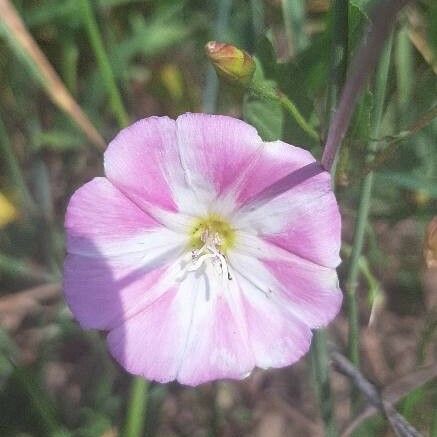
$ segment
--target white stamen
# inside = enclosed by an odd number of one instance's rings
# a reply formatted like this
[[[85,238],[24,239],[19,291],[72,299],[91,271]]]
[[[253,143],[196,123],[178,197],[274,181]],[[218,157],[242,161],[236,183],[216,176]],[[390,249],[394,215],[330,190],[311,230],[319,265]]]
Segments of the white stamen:
[[[222,239],[218,233],[211,234],[207,228],[201,235],[201,241],[205,244],[199,249],[193,249],[191,253],[191,260],[185,267],[185,272],[194,272],[201,268],[208,260],[210,260],[215,271],[222,279],[231,279],[226,258],[217,247],[223,243]]]

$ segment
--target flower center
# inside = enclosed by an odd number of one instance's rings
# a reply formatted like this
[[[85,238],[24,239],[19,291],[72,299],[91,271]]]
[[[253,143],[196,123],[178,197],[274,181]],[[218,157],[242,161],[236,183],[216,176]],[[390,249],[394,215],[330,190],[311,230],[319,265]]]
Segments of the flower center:
[[[190,233],[190,245],[192,249],[200,249],[207,243],[212,244],[222,253],[226,253],[226,251],[234,246],[235,242],[235,232],[228,222],[218,215],[216,214],[211,214],[196,221]]]
[[[185,272],[191,272],[196,271],[208,263],[212,265],[217,275],[223,279],[232,279],[229,271],[225,252],[235,244],[235,232],[227,222],[217,215],[211,214],[205,218],[199,219],[192,228],[190,235],[191,259],[185,267]]]

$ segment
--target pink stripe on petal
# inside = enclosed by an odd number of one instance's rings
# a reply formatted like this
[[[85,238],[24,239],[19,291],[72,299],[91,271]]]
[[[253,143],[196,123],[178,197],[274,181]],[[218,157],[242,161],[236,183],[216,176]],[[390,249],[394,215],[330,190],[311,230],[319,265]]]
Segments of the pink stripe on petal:
[[[176,189],[174,179],[181,182],[183,177],[178,156],[175,121],[167,117],[150,117],[138,121],[120,132],[110,143],[105,153],[104,158],[105,173],[109,180],[139,205],[146,210],[150,204],[172,211],[177,211],[177,201],[172,190]]]
[[[70,200],[66,213],[65,226],[67,233],[67,251],[72,252],[88,252],[105,251],[105,248],[110,251],[119,247],[120,242],[145,233],[153,229],[161,227],[158,223],[140,209],[126,197],[105,178],[100,177],[92,180],[84,185],[75,192]]]
[[[341,262],[340,256],[341,238],[341,217],[335,197],[333,193],[330,192],[317,199],[308,203],[306,206],[298,207],[291,213],[289,221],[279,232],[275,231],[265,230],[262,236],[268,241],[292,253],[326,267],[336,268]],[[288,202],[285,198],[283,202]]]
[[[254,257],[241,254],[231,254],[230,261],[233,268],[243,278],[271,301],[293,316],[311,328],[318,328],[327,325],[337,314],[340,308],[342,300],[342,294],[339,288],[337,275],[334,269],[325,268],[318,265],[298,258],[279,256],[273,251],[269,251],[268,246],[264,244],[262,258],[258,259]]]
[[[270,187],[281,181],[287,182],[289,190],[295,187],[307,177],[305,172],[301,175],[303,168],[315,163],[315,158],[307,150],[279,141],[263,143],[262,156],[250,170],[247,174],[238,194],[238,200],[240,205],[247,203],[265,190],[268,192]],[[290,175],[297,176],[290,179]]]
[[[278,281],[281,285],[278,302],[282,302],[285,308],[290,307],[291,312],[313,329],[323,327],[333,320],[340,310],[343,296],[339,286],[337,272],[333,269],[310,268],[306,269],[289,262],[276,261],[271,260],[262,262]]]
[[[196,191],[222,195],[235,181],[252,161],[259,152],[262,142],[255,129],[246,123],[237,119],[225,116],[201,114],[184,114],[177,118],[177,133],[181,160],[191,187]]]
[[[238,211],[235,217],[235,226],[240,229],[254,233],[286,250],[303,258],[327,267],[337,267],[341,261],[339,255],[341,240],[341,219],[336,200],[332,191],[330,175],[326,172],[314,172],[312,176],[298,181],[293,181],[292,187],[287,191],[282,187],[275,187],[282,193],[268,197],[269,189],[265,190],[266,195],[262,195],[258,200],[252,200]]]

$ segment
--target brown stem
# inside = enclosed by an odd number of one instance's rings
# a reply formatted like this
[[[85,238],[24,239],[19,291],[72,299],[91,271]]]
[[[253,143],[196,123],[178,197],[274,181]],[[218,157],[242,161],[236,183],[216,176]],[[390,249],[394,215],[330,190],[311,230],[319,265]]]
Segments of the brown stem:
[[[356,103],[365,84],[374,70],[380,54],[395,22],[396,17],[398,12],[407,4],[409,0],[388,0],[379,3],[373,11],[372,22],[363,38],[363,43],[357,52],[352,62],[350,69],[350,73],[342,92],[339,105],[331,123],[329,129],[322,159],[322,165],[328,171],[330,171],[343,138],[348,128]]]

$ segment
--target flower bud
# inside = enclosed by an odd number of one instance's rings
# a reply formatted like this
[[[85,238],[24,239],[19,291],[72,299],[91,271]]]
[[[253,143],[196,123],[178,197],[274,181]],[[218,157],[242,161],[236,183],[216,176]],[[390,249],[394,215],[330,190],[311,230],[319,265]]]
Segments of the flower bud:
[[[425,239],[424,244],[424,255],[426,264],[428,268],[437,268],[437,216],[435,216],[428,225],[426,229]]]
[[[224,43],[220,43],[215,41],[210,41],[205,46],[206,54],[213,64],[218,75],[227,81],[233,83],[237,82],[243,85],[249,84],[252,80],[256,68],[254,60],[247,52],[232,45]]]

